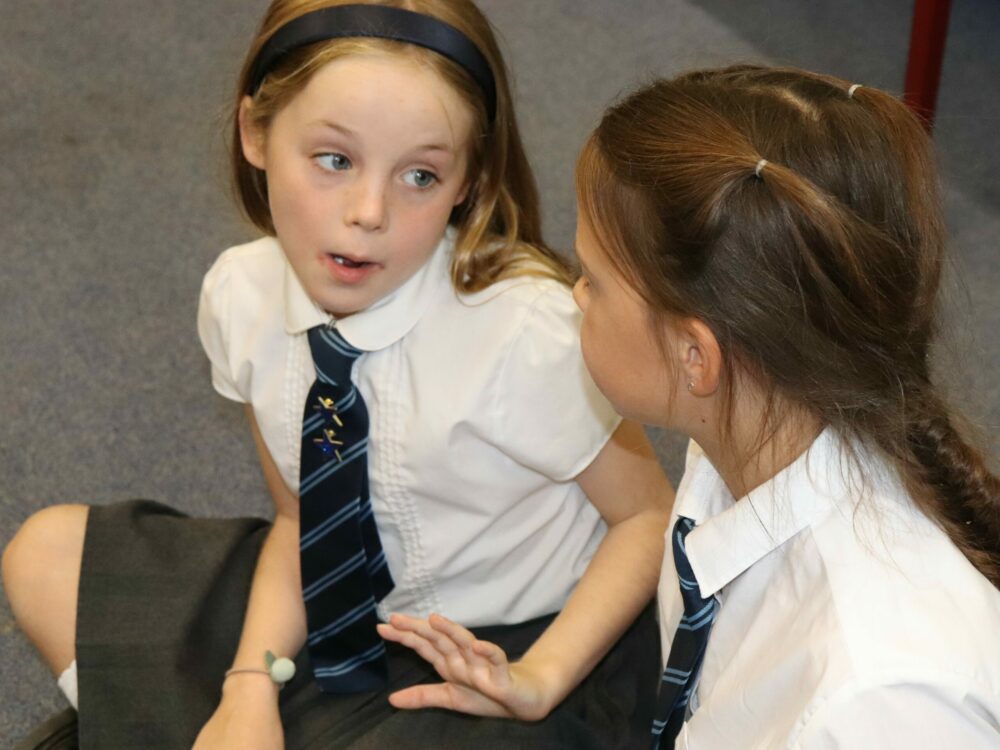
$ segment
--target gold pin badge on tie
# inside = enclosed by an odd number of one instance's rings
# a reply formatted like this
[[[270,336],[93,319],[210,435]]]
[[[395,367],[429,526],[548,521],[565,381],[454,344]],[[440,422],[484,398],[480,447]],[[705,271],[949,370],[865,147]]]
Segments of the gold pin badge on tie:
[[[337,413],[336,403],[332,398],[320,396],[316,396],[320,406],[314,406],[313,410],[322,410],[330,413],[327,415],[334,420],[338,426],[343,427],[343,423]]]

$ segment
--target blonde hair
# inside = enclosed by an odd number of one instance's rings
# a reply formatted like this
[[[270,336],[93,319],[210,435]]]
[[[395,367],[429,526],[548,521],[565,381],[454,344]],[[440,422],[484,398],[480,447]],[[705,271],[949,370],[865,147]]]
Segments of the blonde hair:
[[[525,275],[544,276],[568,284],[573,280],[567,263],[543,242],[538,193],[523,147],[514,113],[506,68],[489,21],[470,0],[404,0],[373,2],[368,3],[397,7],[434,17],[458,29],[476,45],[490,64],[496,83],[496,116],[490,123],[482,91],[465,69],[436,52],[399,41],[371,38],[334,39],[309,45],[288,54],[271,71],[253,97],[249,118],[264,133],[278,112],[302,90],[316,71],[337,58],[374,51],[408,56],[435,71],[467,104],[473,117],[468,174],[472,176],[468,196],[452,213],[451,222],[458,230],[451,273],[455,290],[468,293],[481,290],[502,279]],[[331,6],[346,4],[346,0],[273,0],[250,46],[237,85],[232,121],[231,163],[237,199],[250,222],[269,235],[275,233],[269,206],[265,173],[246,161],[241,148],[238,114],[240,103],[247,92],[253,63],[260,49],[279,28],[307,13]]]

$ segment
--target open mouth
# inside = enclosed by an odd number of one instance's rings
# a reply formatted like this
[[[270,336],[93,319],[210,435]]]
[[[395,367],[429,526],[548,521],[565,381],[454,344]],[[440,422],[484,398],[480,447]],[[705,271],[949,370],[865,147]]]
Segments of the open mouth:
[[[363,261],[356,261],[341,255],[330,254],[330,256],[336,264],[349,268],[356,269],[371,265],[371,262]]]

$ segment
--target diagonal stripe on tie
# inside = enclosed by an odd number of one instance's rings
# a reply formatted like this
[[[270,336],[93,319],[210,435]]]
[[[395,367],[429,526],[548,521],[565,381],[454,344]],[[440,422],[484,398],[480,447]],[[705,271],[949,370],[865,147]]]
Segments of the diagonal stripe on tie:
[[[303,597],[306,602],[358,569],[368,561],[363,548],[329,573],[303,588]]]
[[[673,748],[675,740],[686,717],[688,703],[695,686],[704,657],[709,635],[719,609],[718,600],[714,597],[702,598],[695,576],[687,557],[685,542],[686,536],[694,527],[694,521],[679,516],[671,535],[674,560],[685,610],[676,631],[661,680],[657,712],[651,728],[653,750]]]
[[[385,651],[384,643],[378,643],[367,651],[353,658],[330,666],[317,668],[315,672],[317,676],[328,677],[335,677],[348,673],[364,663],[371,661],[384,655]]]
[[[352,461],[363,456],[367,450],[367,439],[351,447],[342,450],[340,459],[334,458],[302,480],[300,486],[300,496],[309,492],[318,485],[328,479],[334,474],[348,466]]]
[[[373,609],[374,605],[373,600],[363,601],[353,608],[345,612],[339,617],[325,626],[320,628],[315,631],[310,633],[308,639],[309,645],[313,645],[342,631],[368,614]]]
[[[338,511],[334,513],[327,519],[312,529],[310,532],[300,535],[300,550],[304,550],[328,534],[332,532],[353,515],[358,513],[360,498],[356,498]]]

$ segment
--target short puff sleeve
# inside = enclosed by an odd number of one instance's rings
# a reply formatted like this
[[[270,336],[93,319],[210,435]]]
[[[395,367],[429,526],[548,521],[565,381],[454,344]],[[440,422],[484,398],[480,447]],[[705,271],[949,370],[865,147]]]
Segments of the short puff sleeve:
[[[580,345],[580,325],[583,317],[567,288],[560,285],[544,291],[533,303],[502,364],[493,398],[495,421],[494,441],[502,451],[518,463],[542,474],[554,481],[569,481],[576,477],[595,459],[621,420],[593,382],[583,361]]]
[[[223,254],[208,271],[203,280],[199,302],[197,320],[199,338],[211,364],[212,385],[218,393],[229,399],[244,403],[249,402],[248,387],[240,388],[230,352],[231,340],[232,309],[230,302],[232,287],[232,281],[227,255]]]

